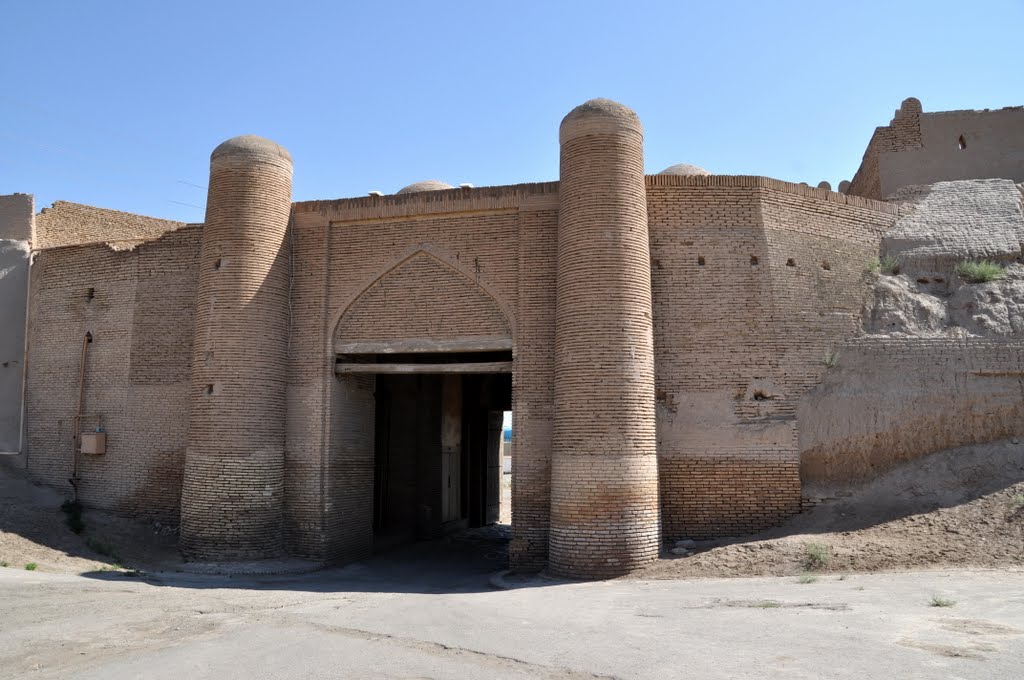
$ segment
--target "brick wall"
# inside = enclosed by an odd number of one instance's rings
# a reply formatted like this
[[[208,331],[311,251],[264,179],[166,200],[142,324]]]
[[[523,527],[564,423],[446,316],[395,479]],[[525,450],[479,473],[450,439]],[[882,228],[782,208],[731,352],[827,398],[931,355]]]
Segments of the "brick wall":
[[[42,209],[36,218],[36,231],[33,246],[37,249],[46,249],[63,246],[115,242],[139,243],[156,238],[166,233],[184,227],[185,223],[149,217],[58,200],[52,207]]]
[[[284,517],[288,553],[346,562],[367,555],[371,545],[374,420],[373,377],[333,376],[334,343],[415,337],[450,338],[511,334],[514,341],[514,428],[517,447],[513,494],[513,563],[523,568],[540,566],[547,560],[552,438],[557,185],[549,184],[295,204],[289,238],[293,263],[289,311]],[[894,219],[892,206],[759,177],[647,177],[661,507],[666,538],[734,534],[775,523],[799,503],[796,401],[823,377],[823,354],[855,332],[863,271],[882,229]],[[109,436],[110,454],[82,462],[82,496],[87,502],[129,512],[177,513],[184,436],[188,423],[188,374],[198,267],[199,228],[190,226],[128,251],[97,245],[46,250],[39,255],[33,313],[30,388],[31,468],[41,479],[64,487],[70,470],[71,434],[81,336],[92,330],[85,411],[101,415]]]
[[[516,336],[513,382],[513,424],[515,460],[512,478],[513,538],[510,547],[510,561],[514,567],[525,570],[543,568],[548,556],[550,509],[551,442],[554,416],[553,391],[556,276],[557,193],[524,198],[520,205],[518,263],[519,277],[516,321],[520,331]]]
[[[517,328],[520,202],[535,196],[542,202],[553,193],[554,185],[524,185],[294,204],[293,215],[294,272],[291,309],[289,404],[288,418],[286,520],[291,548],[299,553],[343,561],[367,554],[372,541],[373,379],[333,376],[334,342],[386,341],[412,337],[438,340],[504,336],[527,343],[527,357],[548,328],[546,320],[531,316],[526,326]],[[546,536],[546,495],[543,507],[514,518],[522,535]],[[537,382],[551,382],[536,358],[523,394],[530,394]],[[541,560],[547,554],[533,541],[524,553]],[[545,477],[547,448],[537,456],[538,477]],[[535,271],[539,281],[553,280],[553,272]],[[554,236],[554,215],[548,212],[546,225]],[[538,417],[536,426],[542,433],[547,425]],[[531,478],[530,466],[524,467],[524,478]]]
[[[346,309],[335,330],[335,343],[382,342],[405,339],[511,338],[510,324],[492,298],[470,278],[453,269],[433,255],[420,251],[395,266],[364,290]]]
[[[883,179],[882,160],[884,155],[918,149],[922,148],[921,123],[921,103],[915,97],[904,100],[888,126],[876,128],[869,142],[860,167],[852,180],[848,190],[848,194],[874,199],[885,199],[893,190]]]
[[[132,249],[115,250],[105,245],[48,249],[38,253],[32,271],[32,303],[29,330],[27,394],[27,468],[34,477],[70,494],[74,434],[72,425],[76,410],[82,341],[87,332],[93,334],[86,361],[82,429],[90,430],[100,423],[107,432],[107,454],[79,457],[80,499],[87,504],[135,515],[173,519],[178,516],[183,459],[188,427],[188,387],[200,228],[193,225]]]
[[[858,332],[867,263],[875,253],[884,228],[895,219],[893,206],[831,192],[755,177],[654,177],[648,179],[654,314],[659,470],[665,537],[669,538],[735,535],[772,525],[799,509],[800,487],[795,406],[801,394],[822,379],[825,352]]]

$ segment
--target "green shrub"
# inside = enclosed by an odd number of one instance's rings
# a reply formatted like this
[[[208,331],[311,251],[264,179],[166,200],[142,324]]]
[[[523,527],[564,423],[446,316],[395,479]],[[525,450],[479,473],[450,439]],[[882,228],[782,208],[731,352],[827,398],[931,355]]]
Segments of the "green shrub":
[[[822,361],[825,367],[829,368],[833,368],[838,365],[839,360],[840,356],[838,350],[832,350],[825,353],[823,357]]]
[[[935,607],[952,607],[957,603],[954,600],[937,595],[932,595],[930,602],[930,606]]]
[[[958,263],[955,268],[956,274],[967,283],[984,283],[1000,279],[1005,276],[1005,270],[999,263],[987,260],[977,261],[979,262],[969,261]]]
[[[24,568],[29,571],[33,571],[37,569],[38,565],[37,563],[31,562],[32,563],[27,563]]]
[[[900,263],[897,257],[890,255],[886,255],[881,257],[876,258],[869,262],[868,271],[888,275],[895,275],[900,273]]]
[[[828,546],[820,543],[807,543],[805,546],[805,555],[804,566],[809,571],[820,570],[825,568],[829,565],[831,558],[830,550]]]
[[[810,573],[803,573],[798,577],[797,582],[801,584],[809,584],[814,583],[818,581],[818,576],[814,574]]]

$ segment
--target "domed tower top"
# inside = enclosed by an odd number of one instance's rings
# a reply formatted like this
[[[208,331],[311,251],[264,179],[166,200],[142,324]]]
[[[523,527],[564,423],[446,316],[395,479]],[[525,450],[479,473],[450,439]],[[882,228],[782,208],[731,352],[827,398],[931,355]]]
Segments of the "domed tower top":
[[[671,166],[658,173],[660,175],[670,175],[687,176],[691,175],[706,176],[713,174],[707,170],[695,165],[684,163],[680,163]]]
[[[429,191],[436,191],[455,188],[453,186],[438,180],[426,180],[411,184],[397,191],[396,194],[406,194]]]
[[[560,125],[560,142],[564,143],[578,137],[591,134],[609,134],[631,132],[642,136],[643,132],[642,125],[636,113],[627,106],[605,98],[596,98],[579,105],[567,114]]]
[[[228,139],[215,148],[211,155],[211,162],[219,159],[248,158],[255,160],[284,161],[288,164],[292,165],[292,158],[289,152],[278,144],[268,139],[255,135],[242,135]]]

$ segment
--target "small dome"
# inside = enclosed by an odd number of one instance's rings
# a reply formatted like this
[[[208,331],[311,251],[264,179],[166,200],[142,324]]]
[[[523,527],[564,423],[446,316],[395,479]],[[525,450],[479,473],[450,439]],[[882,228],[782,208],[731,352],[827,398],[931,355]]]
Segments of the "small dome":
[[[288,151],[273,141],[256,135],[241,135],[229,139],[217,146],[211,155],[211,159],[226,156],[252,156],[265,155],[276,156],[286,160],[290,163],[292,159]]]
[[[559,128],[559,140],[563,144],[579,136],[598,134],[618,134],[624,132],[631,132],[642,136],[642,125],[638,116],[632,109],[620,103],[604,98],[595,98],[577,106],[564,117]]]
[[[694,165],[683,163],[670,166],[657,174],[662,175],[678,175],[682,176],[693,175],[700,175],[705,176],[713,174],[700,167]]]
[[[639,121],[638,116],[632,109],[618,102],[604,98],[594,98],[578,106],[565,116],[565,121],[589,117],[597,117],[620,118],[632,121]]]
[[[427,180],[411,184],[399,190],[396,194],[408,194],[420,192],[444,190],[454,188],[453,186],[438,180]]]

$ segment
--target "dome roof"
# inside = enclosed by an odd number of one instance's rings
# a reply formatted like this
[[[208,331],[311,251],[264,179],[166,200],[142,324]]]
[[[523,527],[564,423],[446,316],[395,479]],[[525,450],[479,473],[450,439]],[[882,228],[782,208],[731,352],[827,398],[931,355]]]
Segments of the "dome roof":
[[[598,116],[596,117],[620,118],[635,121],[639,120],[637,114],[630,108],[618,102],[604,98],[594,98],[576,107],[565,117],[564,121],[571,121],[575,119]]]
[[[435,191],[449,189],[453,189],[454,187],[438,180],[427,180],[411,184],[399,190],[396,194],[406,194],[429,191]]]
[[[582,135],[593,134],[615,134],[627,131],[631,131],[642,135],[642,125],[638,116],[632,109],[620,103],[605,98],[595,98],[577,106],[564,117],[559,128],[560,144]]]
[[[694,165],[683,163],[670,166],[657,174],[662,175],[708,175],[713,174],[708,171],[700,167]]]
[[[265,155],[276,156],[291,162],[292,158],[287,150],[271,140],[255,135],[242,135],[231,138],[220,144],[211,154],[211,159],[226,156],[254,156]]]

